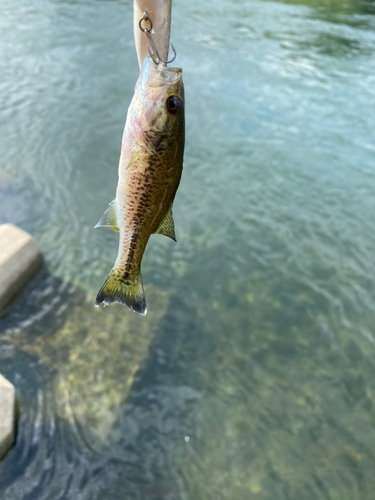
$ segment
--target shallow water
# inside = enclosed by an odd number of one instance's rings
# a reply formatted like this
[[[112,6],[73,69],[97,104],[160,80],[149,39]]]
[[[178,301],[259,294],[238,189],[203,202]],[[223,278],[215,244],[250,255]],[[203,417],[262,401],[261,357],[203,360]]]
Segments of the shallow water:
[[[110,230],[92,230],[115,193],[121,134],[138,71],[133,41],[131,2],[37,0],[33,2],[3,0],[0,10],[0,223],[11,222],[36,235],[46,257],[46,266],[0,324],[0,371],[17,386],[19,416],[17,444],[0,464],[0,498],[9,500],[64,499],[246,500],[373,499],[375,488],[375,370],[374,314],[375,302],[375,195],[375,3],[362,1],[261,2],[173,1],[172,41],[178,52],[176,63],[183,68],[187,103],[187,141],[183,176],[174,207],[178,244],[160,236],[152,236],[142,266],[149,312],[145,320],[117,306],[95,311],[91,302],[116,258],[118,236]]]

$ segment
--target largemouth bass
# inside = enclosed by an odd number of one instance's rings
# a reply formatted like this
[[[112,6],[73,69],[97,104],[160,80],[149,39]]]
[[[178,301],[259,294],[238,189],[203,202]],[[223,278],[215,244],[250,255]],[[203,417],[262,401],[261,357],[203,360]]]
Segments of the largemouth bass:
[[[184,121],[184,91],[181,68],[169,68],[164,65],[157,65],[148,56],[143,63],[128,112],[123,137],[119,168],[119,179],[115,199],[95,227],[110,226],[119,232],[119,249],[117,258],[113,268],[97,295],[95,306],[117,302],[127,305],[129,309],[143,315],[147,312],[141,273],[141,261],[150,236],[154,233],[162,234],[176,240],[172,210],[172,206],[182,173],[185,128]]]

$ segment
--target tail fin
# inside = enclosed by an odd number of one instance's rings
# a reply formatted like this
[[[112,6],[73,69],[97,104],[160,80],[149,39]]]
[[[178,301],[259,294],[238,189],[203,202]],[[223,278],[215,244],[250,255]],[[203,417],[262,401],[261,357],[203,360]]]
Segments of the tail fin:
[[[105,306],[115,302],[125,304],[131,310],[141,315],[145,316],[147,312],[146,304],[141,274],[135,279],[126,279],[123,272],[114,267],[96,296],[95,307],[99,307],[102,302]]]

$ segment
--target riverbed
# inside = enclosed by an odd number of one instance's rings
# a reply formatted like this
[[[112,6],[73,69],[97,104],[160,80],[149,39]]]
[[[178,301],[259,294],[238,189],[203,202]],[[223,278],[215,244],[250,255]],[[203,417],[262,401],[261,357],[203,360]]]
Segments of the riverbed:
[[[31,2],[3,0],[0,10],[0,223],[11,222],[36,236],[47,264],[0,323],[0,372],[16,386],[19,409],[16,445],[0,464],[0,500],[250,500],[373,500],[375,488],[375,273],[374,262],[375,234],[375,3],[368,1],[227,1],[173,0],[171,40],[177,52],[176,66],[183,68],[186,97],[186,149],[182,181],[174,203],[177,243],[159,235],[152,236],[141,266],[149,309],[145,319],[118,305],[98,310],[93,307],[94,297],[117,257],[118,235],[109,229],[93,229],[115,194],[122,131],[138,73],[132,30],[132,2],[112,0],[37,0]]]

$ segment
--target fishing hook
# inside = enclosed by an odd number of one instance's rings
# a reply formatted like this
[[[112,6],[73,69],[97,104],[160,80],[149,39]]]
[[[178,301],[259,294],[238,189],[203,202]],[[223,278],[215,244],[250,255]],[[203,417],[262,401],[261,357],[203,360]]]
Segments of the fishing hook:
[[[173,45],[172,43],[171,45],[174,54],[173,58],[170,61],[161,59],[151,35],[152,27],[153,29],[153,24],[151,20],[148,16],[146,10],[139,22],[139,27],[142,32],[146,34],[147,37],[154,52],[154,54],[152,54],[149,47],[148,50],[149,54],[153,61],[157,65],[161,63],[168,64],[172,63],[176,57],[176,52]],[[142,22],[149,23],[150,28],[142,27]],[[157,59],[153,58],[155,53]]]

